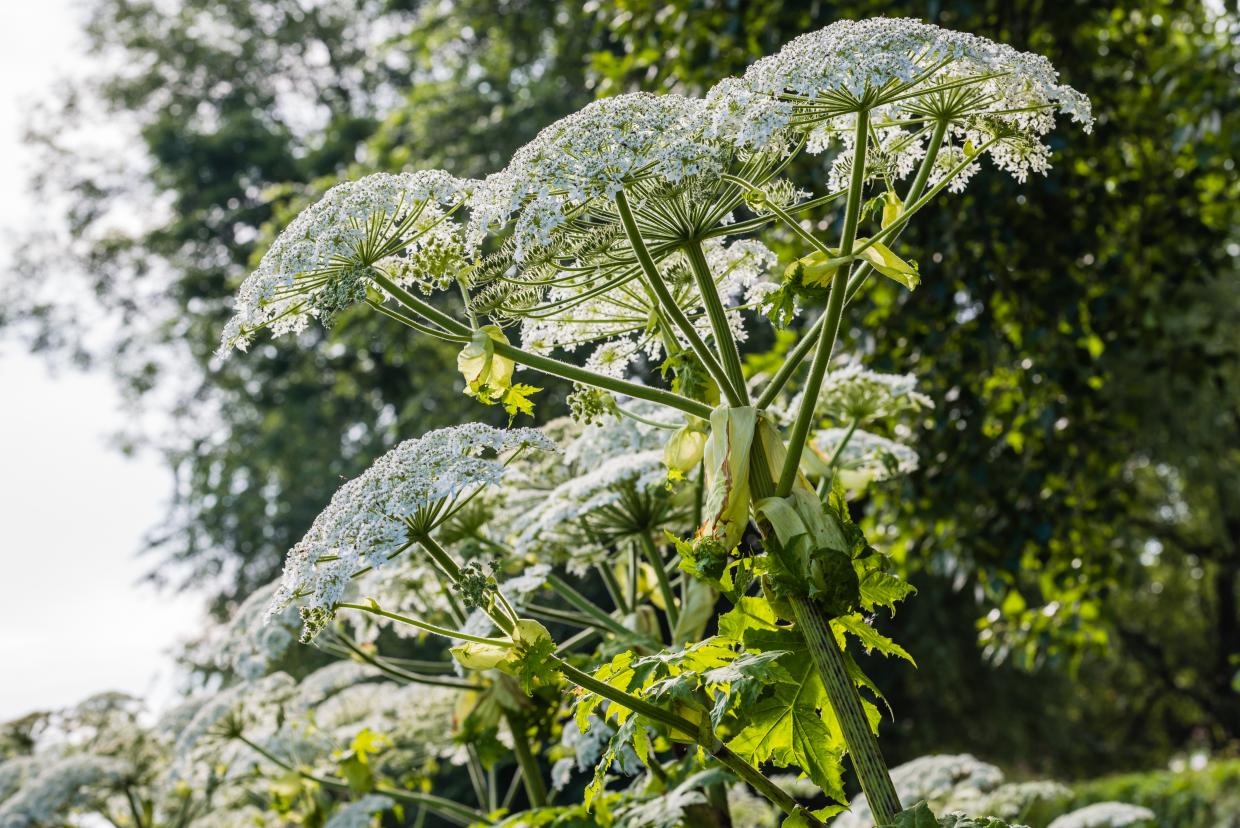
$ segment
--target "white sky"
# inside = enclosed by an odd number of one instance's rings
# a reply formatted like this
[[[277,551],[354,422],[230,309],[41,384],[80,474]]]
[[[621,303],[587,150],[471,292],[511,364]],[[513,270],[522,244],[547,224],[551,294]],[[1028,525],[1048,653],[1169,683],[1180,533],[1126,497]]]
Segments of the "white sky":
[[[201,625],[202,599],[157,591],[138,582],[149,561],[136,559],[144,532],[158,522],[172,481],[157,457],[126,460],[106,440],[123,423],[118,398],[107,377],[63,370],[51,375],[41,359],[26,354],[18,343],[0,339],[0,583],[4,588],[4,606],[0,613],[0,722],[32,710],[69,705],[96,691],[114,689],[166,699],[174,681],[169,648]],[[43,95],[59,73],[81,65],[75,0],[41,0],[37,4],[0,2],[0,278],[6,278],[10,251],[2,230],[22,226],[37,212],[25,191],[27,156],[20,144],[22,103]]]

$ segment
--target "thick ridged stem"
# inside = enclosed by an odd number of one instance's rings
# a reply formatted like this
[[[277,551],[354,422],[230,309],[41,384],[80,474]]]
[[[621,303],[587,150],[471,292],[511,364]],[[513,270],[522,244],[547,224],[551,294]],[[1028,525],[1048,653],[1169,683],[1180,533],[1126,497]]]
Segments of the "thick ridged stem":
[[[791,599],[797,624],[806,640],[812,657],[825,686],[828,699],[840,725],[854,769],[858,777],[877,825],[886,825],[892,823],[901,806],[877,738],[870,725],[854,682],[848,674],[843,653],[831,630],[829,621],[810,599],[798,596]]]
[[[527,367],[563,379],[588,385],[679,410],[696,417],[709,418],[711,409],[707,405],[666,390],[605,376],[596,372],[549,357],[534,354],[509,344],[498,342],[493,344],[495,353]],[[470,337],[473,333],[469,328],[393,282],[382,274],[375,272],[371,278],[395,299],[414,313],[441,326],[449,333],[458,336]]]
[[[813,420],[818,396],[834,347],[841,321],[845,293],[848,286],[848,266],[839,266],[833,279],[828,304],[802,402],[789,439],[788,451],[776,490],[777,496],[786,497],[791,492],[809,429]],[[865,164],[868,142],[868,111],[857,112],[852,171],[838,256],[846,259],[852,254],[860,213],[861,198],[865,180]]]
[[[705,309],[711,324],[716,347],[726,373],[741,399],[741,405],[748,405],[748,395],[739,352],[734,336],[728,322],[727,315],[700,241],[694,240],[685,245],[684,251],[688,259]]]
[[[528,799],[532,807],[538,808],[546,805],[546,789],[537,760],[531,750],[526,729],[515,716],[509,714],[505,716],[513,739],[514,750]]]
[[[714,380],[731,405],[742,405],[740,397],[720,363],[713,355],[673,297],[646,246],[624,192],[620,191],[613,198],[628,239],[645,277],[647,285],[655,295],[663,311],[685,338],[694,353]],[[703,419],[710,418],[708,413]]]
[[[889,824],[900,810],[900,805],[876,736],[871,728],[856,687],[846,669],[843,654],[830,628],[829,622],[808,598],[794,597],[792,603],[798,626],[805,637],[817,670],[823,682],[829,702],[840,724],[849,755],[879,825]],[[755,440],[752,447],[750,484],[754,502],[774,495],[774,485],[768,470],[769,463],[761,440]],[[764,537],[769,536],[770,526],[759,520],[758,527]]]

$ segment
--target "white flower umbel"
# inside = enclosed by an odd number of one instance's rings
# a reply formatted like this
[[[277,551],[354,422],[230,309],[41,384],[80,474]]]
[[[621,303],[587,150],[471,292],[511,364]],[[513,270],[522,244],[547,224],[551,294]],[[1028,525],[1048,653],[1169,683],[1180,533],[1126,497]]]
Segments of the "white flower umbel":
[[[1148,808],[1117,802],[1102,802],[1090,805],[1061,816],[1052,821],[1047,828],[1121,828],[1148,823],[1152,824],[1156,817],[1155,813]]]
[[[366,299],[372,268],[381,268],[397,285],[418,287],[426,292],[449,285],[466,253],[463,235],[452,214],[462,203],[471,184],[437,170],[395,174],[379,173],[333,186],[321,199],[301,212],[275,239],[255,270],[241,285],[235,301],[235,314],[223,332],[220,353],[224,357],[234,347],[245,351],[257,330],[267,328],[275,335],[304,330],[312,317],[328,322],[337,312]]]
[[[268,611],[271,616],[296,602],[306,623],[303,638],[312,638],[327,623],[351,579],[363,569],[382,566],[455,512],[456,508],[483,487],[499,483],[507,472],[507,462],[513,454],[526,449],[554,450],[555,444],[535,429],[498,429],[475,423],[440,429],[403,443],[378,459],[368,470],[339,489],[328,507],[318,516],[303,539],[289,552],[282,581]]]
[[[480,242],[484,235],[505,225],[515,215],[516,259],[521,262],[532,249],[550,244],[556,230],[581,211],[600,207],[609,213],[611,199],[625,187],[651,180],[675,184],[698,175],[722,173],[725,158],[718,145],[706,139],[703,133],[705,106],[702,101],[675,95],[636,93],[598,100],[544,129],[533,141],[519,149],[505,170],[488,177],[475,191],[471,199],[471,242]]]
[[[815,433],[810,446],[813,453],[822,464],[832,465],[842,484],[849,490],[860,490],[870,483],[881,481],[913,472],[918,468],[918,456],[914,450],[905,445],[860,429],[828,428]]]
[[[22,828],[61,822],[59,816],[78,801],[95,801],[106,794],[108,786],[120,781],[131,769],[128,763],[118,758],[83,754],[72,754],[48,766],[30,780],[16,793],[0,804],[0,826],[7,828]]]
[[[203,657],[216,667],[233,671],[242,679],[251,680],[266,675],[273,663],[279,660],[297,639],[300,622],[295,608],[288,607],[275,616],[268,616],[267,610],[279,585],[278,580],[258,590],[244,601],[225,625],[212,629],[203,643]]]
[[[860,424],[935,407],[930,398],[916,391],[917,378],[910,374],[890,374],[871,371],[854,364],[831,371],[821,386],[815,410],[815,414],[842,425]],[[801,398],[799,394],[788,405],[788,410],[794,412],[800,408]]]
[[[637,532],[688,529],[687,508],[682,501],[690,495],[688,486],[669,492],[663,447],[672,431],[649,424],[669,416],[666,410],[652,404],[622,398],[618,405],[632,416],[608,416],[595,424],[551,423],[564,441],[564,456],[556,469],[527,469],[522,484],[505,488],[506,501],[495,525],[509,527],[503,532],[517,553],[548,563],[565,564],[575,575],[606,558],[608,545]]]
[[[979,147],[994,139],[986,150],[996,165],[1023,181],[1029,171],[1044,172],[1048,167],[1049,150],[1041,140],[1054,126],[1055,114],[1062,113],[1089,130],[1093,121],[1088,98],[1060,82],[1053,65],[1043,56],[1020,52],[1006,45],[910,19],[875,18],[861,21],[842,21],[792,40],[779,53],[755,62],[743,76],[749,93],[769,95],[793,104],[790,121],[808,132],[810,152],[826,149],[838,137],[845,159],[851,151],[854,113],[868,110],[881,155],[893,156],[894,163],[878,163],[871,174],[898,177],[908,173],[921,150],[912,147],[930,137],[934,122],[946,122],[948,139],[969,140]],[[749,140],[742,130],[739,141]]]
[[[325,824],[325,828],[369,828],[376,823],[375,816],[390,809],[395,805],[395,801],[386,796],[375,794],[368,794],[359,799],[339,807]]]

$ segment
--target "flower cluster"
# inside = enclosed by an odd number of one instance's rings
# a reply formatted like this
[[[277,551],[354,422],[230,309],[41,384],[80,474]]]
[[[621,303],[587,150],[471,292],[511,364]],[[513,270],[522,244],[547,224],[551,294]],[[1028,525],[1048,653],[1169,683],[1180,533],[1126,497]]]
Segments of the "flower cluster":
[[[950,125],[947,138],[984,146],[995,164],[1023,182],[1029,172],[1044,172],[1049,166],[1049,150],[1040,139],[1053,128],[1055,113],[1063,113],[1090,130],[1093,119],[1087,97],[1059,82],[1057,71],[1044,56],[1021,52],[1000,43],[908,19],[876,18],[860,21],[842,21],[792,40],[778,53],[752,64],[740,84],[731,79],[714,94],[729,111],[754,112],[753,96],[764,94],[793,104],[786,117],[807,132],[809,151],[822,151],[838,140],[842,150],[832,174],[836,186],[842,183],[851,167],[853,125],[858,111],[869,111],[877,138],[873,176],[904,177],[926,150],[929,126],[911,134],[905,127],[944,121]],[[779,112],[767,108],[756,121],[756,135],[780,128]],[[742,144],[753,139],[754,132],[741,130],[738,139]],[[948,144],[957,153],[965,152],[964,144]]]
[[[221,343],[221,357],[235,347],[245,351],[257,330],[267,328],[275,335],[304,330],[312,317],[328,322],[336,313],[366,298],[370,268],[381,267],[400,285],[417,285],[425,291],[451,282],[452,265],[465,257],[464,237],[450,214],[464,202],[470,184],[437,170],[395,174],[379,173],[333,186],[321,199],[301,212],[275,239],[253,273],[242,283],[235,301],[235,316],[226,324]]]
[[[842,424],[861,424],[877,419],[889,418],[907,412],[933,408],[933,400],[916,390],[917,378],[910,374],[891,374],[869,371],[855,364],[830,372],[821,386],[815,410],[818,415]]]
[[[580,574],[590,565],[605,559],[608,544],[643,531],[661,533],[663,527],[674,528],[684,521],[683,510],[677,506],[678,493],[668,491],[663,447],[672,432],[626,416],[610,416],[595,424],[573,428],[574,435],[565,445],[563,463],[555,476],[542,475],[511,492],[503,519],[512,528],[511,541],[517,553],[564,565],[573,573]],[[639,416],[664,414],[655,406],[625,401],[622,407]]]
[[[461,497],[498,482],[505,476],[507,455],[526,449],[554,450],[554,443],[534,429],[502,430],[475,423],[431,431],[419,439],[405,441],[377,460],[365,473],[341,487],[301,541],[288,554],[280,587],[276,591],[269,610],[271,616],[298,601],[306,627],[304,635],[311,638],[326,624],[350,580],[363,568],[380,567],[453,513],[453,506]]]
[[[518,150],[505,170],[487,177],[474,193],[471,203],[470,241],[479,242],[486,233],[504,226],[515,213],[516,261],[524,260],[530,251],[550,243],[555,232],[571,218],[593,208],[611,212],[610,199],[627,186],[650,178],[674,184],[694,176],[722,171],[724,157],[718,145],[705,139],[703,132],[705,106],[702,101],[681,96],[635,93],[598,100],[545,128],[533,141]]]
[[[870,483],[883,481],[900,475],[910,474],[918,468],[918,456],[914,450],[903,444],[860,429],[829,428],[817,431],[814,435],[810,447],[819,461],[837,473],[842,484],[849,490],[860,490]]]
[[[108,786],[120,781],[129,770],[129,764],[119,758],[86,754],[72,754],[49,765],[22,786],[18,792],[0,804],[0,824],[6,828],[24,828],[52,822],[65,806],[72,801],[89,801],[85,789],[101,788],[96,797],[106,791]]]
[[[1122,828],[1147,823],[1152,824],[1157,815],[1147,808],[1116,802],[1100,802],[1058,817],[1049,824],[1048,828]]]

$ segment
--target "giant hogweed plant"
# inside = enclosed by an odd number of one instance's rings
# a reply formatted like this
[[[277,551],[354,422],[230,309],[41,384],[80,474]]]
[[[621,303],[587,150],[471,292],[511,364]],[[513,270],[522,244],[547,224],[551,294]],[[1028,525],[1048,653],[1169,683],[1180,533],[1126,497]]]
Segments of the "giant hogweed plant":
[[[1060,113],[1090,128],[1090,105],[1042,57],[910,20],[842,22],[800,38],[699,98],[634,93],[601,100],[543,130],[497,174],[472,182],[438,171],[375,175],[335,186],[285,228],[241,288],[220,352],[246,348],[261,329],[283,335],[363,304],[415,334],[457,343],[465,393],[516,418],[534,411],[538,373],[570,381],[572,422],[503,430],[472,424],[436,431],[400,445],[340,491],[290,555],[270,613],[298,608],[306,641],[316,639],[407,681],[444,684],[443,671],[421,674],[380,651],[381,634],[364,647],[342,630],[345,616],[446,640],[470,703],[460,725],[479,802],[465,810],[470,820],[526,825],[625,822],[653,790],[663,791],[661,818],[646,812],[647,824],[667,824],[668,803],[726,811],[725,779],[738,780],[785,815],[785,826],[818,825],[846,803],[842,773],[849,762],[877,825],[933,823],[925,807],[903,811],[879,744],[882,694],[851,657],[850,646],[910,658],[866,620],[912,593],[849,515],[849,491],[915,465],[914,451],[864,428],[929,404],[906,379],[831,367],[838,334],[851,301],[876,277],[916,289],[919,269],[899,255],[900,231],[990,163],[1021,180],[1050,166],[1046,136]],[[747,376],[743,355],[747,327],[763,320],[801,332],[775,372]],[[564,744],[595,743],[593,774],[579,803],[555,802],[574,769],[557,762],[555,788],[544,777],[557,732]],[[502,729],[516,759],[529,810],[515,814],[493,791],[496,734]],[[801,153],[826,155],[822,192],[807,192],[784,175]],[[761,235],[781,233],[802,245],[802,256],[779,267]],[[820,791],[811,802],[766,774],[770,767],[798,773]],[[423,800],[437,814],[460,822],[464,807]],[[641,780],[618,792],[608,785],[639,767]]]

